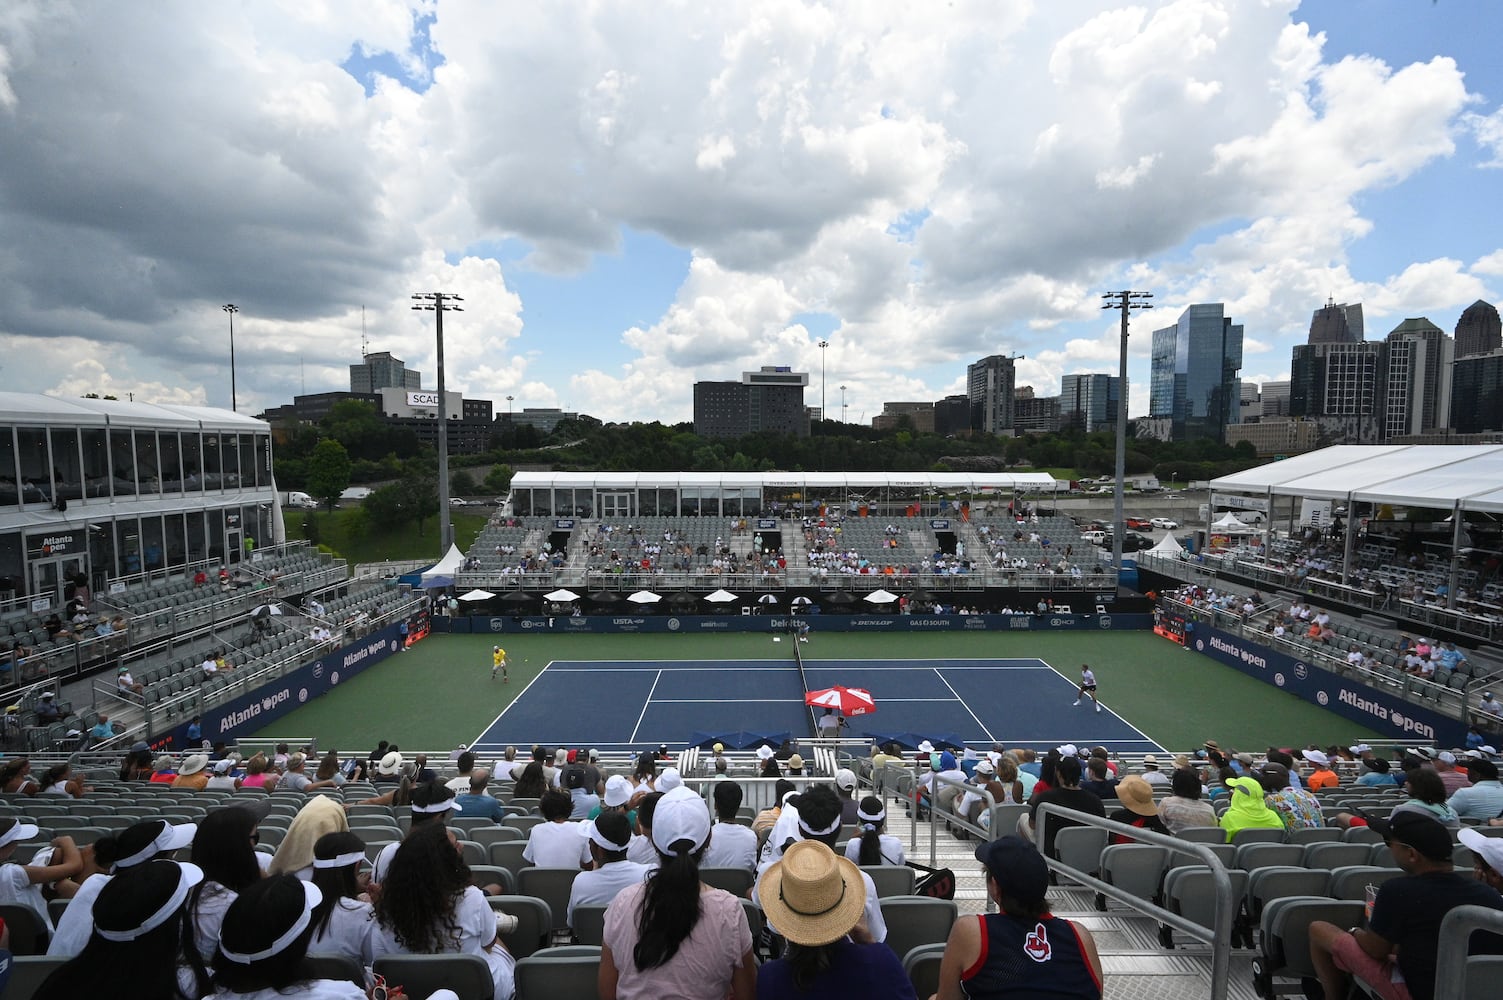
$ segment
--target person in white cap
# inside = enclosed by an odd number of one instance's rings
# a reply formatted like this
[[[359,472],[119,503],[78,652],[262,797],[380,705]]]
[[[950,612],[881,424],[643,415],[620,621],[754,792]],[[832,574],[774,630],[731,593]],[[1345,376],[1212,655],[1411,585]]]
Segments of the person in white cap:
[[[1076,700],[1072,702],[1074,706],[1079,706],[1082,699],[1089,698],[1094,705],[1096,711],[1100,712],[1102,708],[1097,697],[1097,680],[1095,674],[1088,664],[1082,663],[1081,668],[1081,676]]]
[[[1478,830],[1463,826],[1458,833],[1459,841],[1472,852],[1474,872],[1478,880],[1503,893],[1503,838],[1491,837]]]
[[[1330,766],[1330,758],[1325,752],[1314,749],[1306,749],[1301,754],[1304,760],[1313,765],[1313,769],[1309,775],[1303,777],[1303,784],[1308,791],[1317,792],[1324,788],[1340,786],[1340,778]]]
[[[171,824],[164,820],[149,820],[130,826],[116,838],[117,855],[110,874],[95,874],[86,879],[80,886],[60,918],[47,948],[48,957],[71,957],[80,953],[89,940],[94,923],[93,907],[101,891],[116,877],[132,868],[160,858],[170,859],[175,852],[191,845],[197,830],[196,824]]]
[[[70,1000],[81,997],[110,997],[125,1000],[180,1000],[209,994],[212,985],[198,955],[184,955],[185,906],[193,888],[202,881],[202,872],[195,866],[161,859],[144,864],[109,882],[94,901],[93,916],[87,942],[77,954],[53,972],[32,995],[35,1000]],[[187,989],[180,975],[194,984]]]
[[[650,866],[627,859],[627,850],[632,834],[631,827],[623,813],[609,811],[598,816],[595,820],[573,824],[589,847],[593,868],[581,872],[573,881],[566,911],[566,922],[572,927],[575,908],[581,905],[607,905],[626,887],[643,882],[654,869]]]
[[[712,832],[709,811],[703,799],[685,787],[663,795],[656,805],[651,840],[659,855],[660,869],[649,881],[623,889],[607,909],[598,983],[600,995],[629,999],[657,997],[751,1000],[755,996],[756,964],[750,927],[740,900],[728,892],[702,884],[699,878],[700,860]]]
[[[1478,713],[1485,719],[1495,722],[1503,721],[1503,705],[1493,695],[1491,691],[1484,691],[1479,701],[1477,708]]]
[[[1467,773],[1457,767],[1457,758],[1454,752],[1448,751],[1442,751],[1437,754],[1433,765],[1440,777],[1448,797],[1460,789],[1470,785],[1471,781]]]
[[[53,862],[45,866],[16,864],[10,861],[20,843],[37,837],[41,831],[36,825],[12,818],[0,819],[0,903],[25,907],[35,912],[44,926],[51,930],[52,924],[42,892],[42,886],[73,876],[82,869],[82,857],[71,836],[59,836],[51,841]]]
[[[856,774],[848,768],[841,768],[834,774],[834,784],[842,805],[842,824],[853,824],[857,822],[856,817],[860,807],[854,797],[858,782]]]

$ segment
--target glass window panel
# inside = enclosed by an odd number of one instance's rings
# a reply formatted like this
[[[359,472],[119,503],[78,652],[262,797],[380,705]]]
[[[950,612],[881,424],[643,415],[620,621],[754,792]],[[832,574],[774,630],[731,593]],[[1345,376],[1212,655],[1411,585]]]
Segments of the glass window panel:
[[[166,565],[175,567],[183,565],[186,561],[185,532],[185,515],[179,514],[165,514],[164,533],[164,545],[166,556]]]
[[[149,570],[161,569],[164,565],[164,540],[162,518],[158,514],[141,518],[145,567]]]
[[[86,496],[108,498],[110,493],[109,458],[107,432],[103,429],[85,429],[81,431],[83,474]]]
[[[14,506],[19,503],[21,493],[16,463],[16,453],[12,427],[0,428],[0,506]]]
[[[224,520],[222,509],[209,509],[205,514],[207,530],[208,552],[209,559],[217,563],[223,563],[225,558]]]
[[[251,434],[240,434],[238,438],[238,471],[240,479],[240,485],[246,488],[251,488],[258,485],[257,472],[255,457],[255,436]]]
[[[83,497],[83,476],[78,441],[78,432],[76,428],[54,428],[50,431],[52,455],[52,474],[55,499],[77,500]]]
[[[257,434],[255,438],[257,480],[258,486],[268,486],[272,485],[271,462],[271,440],[269,435]]]
[[[39,428],[23,428],[17,428],[17,455],[23,503],[47,503],[51,500],[50,465],[46,430]]]
[[[240,485],[240,473],[238,439],[238,435],[230,434],[219,435],[222,484],[223,489],[237,489]]]
[[[202,563],[207,557],[207,552],[204,515],[203,511],[191,511],[186,514],[187,554],[189,563]]]
[[[198,432],[183,432],[180,436],[180,450],[183,475],[183,491],[187,493],[202,492],[204,487],[200,443]]]
[[[0,534],[0,597],[8,597],[22,589],[24,571],[22,561],[22,538],[19,531]]]
[[[516,516],[523,517],[532,515],[532,489],[520,489],[513,492],[513,511]]]
[[[113,480],[113,495],[118,498],[137,495],[134,457],[131,433],[127,430],[112,430],[109,435],[110,445],[110,457]],[[121,553],[127,551],[122,547],[118,547]]]
[[[202,454],[204,489],[209,490],[223,489],[222,472],[221,438],[218,434],[203,434],[202,441]]]
[[[180,461],[180,451],[178,435],[176,431],[160,431],[158,435],[158,464],[162,493],[174,494],[182,492],[182,475]]]
[[[533,501],[534,505],[533,514],[539,516],[551,516],[554,510],[552,493],[551,489],[538,489],[534,491]]]
[[[135,518],[125,518],[115,521],[116,541],[116,549],[120,559],[120,574],[126,577],[140,573],[143,567],[141,555],[140,534],[139,524]]]
[[[137,476],[139,491],[142,496],[156,495],[162,493],[162,479],[158,451],[157,432],[149,430],[135,430],[134,436]]]
[[[658,512],[657,505],[657,490],[652,488],[638,490],[638,510],[641,516],[656,516]]]

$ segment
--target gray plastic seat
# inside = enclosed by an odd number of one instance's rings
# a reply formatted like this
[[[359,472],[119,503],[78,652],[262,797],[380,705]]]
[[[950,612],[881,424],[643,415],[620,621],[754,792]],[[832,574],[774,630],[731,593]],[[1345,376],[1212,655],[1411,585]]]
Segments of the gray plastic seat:
[[[1170,853],[1167,848],[1143,844],[1121,844],[1105,846],[1100,855],[1100,879],[1143,900],[1151,900],[1156,897],[1168,866]],[[1107,896],[1096,894],[1096,909],[1105,913],[1108,905]]]
[[[437,990],[445,988],[455,991],[460,1000],[492,1000],[494,993],[494,980],[486,961],[478,955],[453,953],[430,955],[387,955],[377,958],[373,964],[373,972],[385,977],[389,985],[401,985],[409,997],[427,997]]]
[[[573,882],[579,873],[579,869],[548,867],[525,867],[516,873],[517,894],[535,897],[547,903],[551,911],[552,918],[551,931],[567,930],[566,912]]]
[[[1210,868],[1203,866],[1187,866],[1174,869],[1167,873],[1164,880],[1163,905],[1168,909],[1208,929],[1214,927],[1216,908],[1215,882]],[[1248,876],[1246,872],[1230,868],[1227,873],[1230,879],[1233,898],[1240,901],[1246,894]],[[1160,930],[1160,941],[1166,947],[1173,947],[1172,930],[1163,924]]]
[[[1366,864],[1371,856],[1371,848],[1366,844],[1332,843],[1317,843],[1306,846],[1304,860],[1305,867],[1331,869]]]
[[[1359,923],[1364,919],[1364,905],[1356,901],[1339,901],[1325,897],[1305,896],[1290,896],[1268,901],[1261,915],[1259,953],[1253,963],[1253,986],[1260,998],[1274,997],[1275,978],[1305,979],[1316,975],[1310,956],[1308,929],[1311,923],[1322,919],[1344,928]]]
[[[1365,901],[1365,890],[1367,885],[1379,886],[1390,879],[1404,874],[1401,869],[1366,865],[1353,865],[1331,869],[1327,894],[1336,899]]]
[[[872,866],[861,866],[861,870],[872,878],[879,898],[912,895],[916,882],[916,870],[906,865],[874,865]]]
[[[886,944],[902,959],[913,949],[924,944],[944,944],[959,913],[954,901],[922,896],[898,896],[878,900],[881,912],[888,929]]]
[[[519,894],[488,897],[488,901],[493,910],[510,914],[518,918],[518,927],[514,932],[503,936],[502,940],[511,954],[519,959],[533,953],[544,947],[554,924],[551,910],[545,900]]]

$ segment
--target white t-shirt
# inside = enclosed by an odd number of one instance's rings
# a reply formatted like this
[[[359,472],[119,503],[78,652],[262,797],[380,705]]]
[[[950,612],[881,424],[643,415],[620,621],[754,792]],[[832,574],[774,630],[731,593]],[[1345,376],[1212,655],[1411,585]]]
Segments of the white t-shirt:
[[[204,880],[197,905],[194,912],[194,932],[195,944],[206,961],[211,960],[216,952],[223,918],[231,903],[238,897],[237,893],[212,880]]]
[[[354,959],[364,966],[370,966],[374,959],[372,941],[372,936],[375,926],[372,904],[355,899],[341,898],[331,912],[327,926],[311,940],[308,951],[312,953],[345,955]]]
[[[269,988],[246,993],[218,992],[213,994],[215,1000],[285,1000],[290,997],[296,1000],[364,1000],[366,993],[348,980],[329,980],[321,979],[295,984],[284,990]],[[444,1000],[444,994],[457,1000],[457,995],[447,989],[430,994],[430,1000]]]
[[[616,862],[611,862],[596,870],[581,872],[574,880],[567,906],[566,921],[572,925],[572,917],[575,907],[581,905],[609,905],[622,889],[645,880],[653,868],[628,860]]]
[[[70,901],[58,923],[47,950],[47,956],[70,958],[79,954],[90,939],[93,929],[92,906],[99,893],[113,876],[103,874],[94,874],[84,881]]]
[[[527,846],[523,852],[523,858],[537,867],[582,868],[591,862],[588,839],[580,836],[577,822],[546,822],[534,826],[530,832]]]
[[[456,903],[453,920],[458,938],[446,953],[476,954],[485,959],[491,970],[495,986],[495,996],[499,998],[511,997],[515,991],[513,970],[516,960],[498,943],[488,947],[497,941],[496,916],[481,889],[471,886],[466,888]],[[374,956],[411,953],[398,943],[393,932],[378,921],[373,925],[371,943]]]
[[[701,861],[701,867],[721,867],[740,868],[750,871],[756,868],[758,842],[756,833],[746,826],[734,823],[719,822],[713,826],[709,845]]]
[[[371,881],[378,884],[384,881],[392,860],[401,842],[393,842],[385,845],[381,850],[372,864]]]
[[[32,882],[26,868],[21,865],[13,863],[0,864],[0,903],[27,907],[36,912],[50,932],[53,926],[42,891],[41,884]]]
[[[879,835],[879,850],[883,860],[879,863],[895,866],[902,866],[905,862],[905,853],[901,841],[897,837],[884,833]],[[859,856],[863,838],[858,836],[852,838],[846,845],[845,856],[854,863],[860,864]]]
[[[660,860],[655,847],[648,837],[638,834],[633,834],[628,846],[627,855],[628,860],[655,868],[659,865]]]

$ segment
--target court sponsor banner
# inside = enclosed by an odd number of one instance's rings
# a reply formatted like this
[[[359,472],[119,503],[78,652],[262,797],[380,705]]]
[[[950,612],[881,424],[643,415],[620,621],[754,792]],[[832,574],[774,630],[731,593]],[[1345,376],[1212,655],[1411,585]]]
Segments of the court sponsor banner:
[[[1402,740],[1431,741],[1443,747],[1464,745],[1466,724],[1406,700],[1397,695],[1333,673],[1201,622],[1188,635],[1193,650],[1346,718]]]
[[[229,702],[206,710],[201,720],[201,739],[229,742],[241,732],[258,728],[288,713],[401,650],[402,640],[398,625],[393,624],[372,633],[353,643],[328,652],[317,660]],[[172,729],[165,737],[166,745],[175,748],[187,748],[187,727],[186,722]]]
[[[473,616],[467,624],[472,632],[596,634],[640,633],[704,633],[725,632],[748,633],[786,632],[792,622],[808,623],[816,632],[908,632],[963,631],[1149,630],[1154,625],[1150,613],[1085,614],[1052,613],[1048,614],[986,615],[918,615],[870,616],[825,614],[791,619],[786,615],[706,615],[524,616]]]

